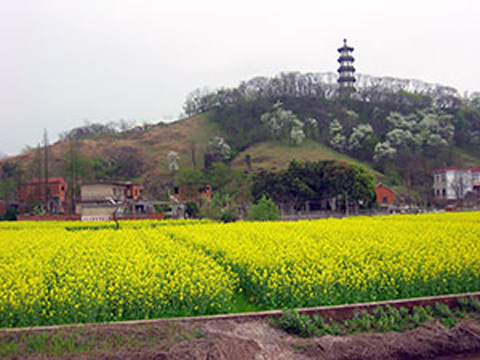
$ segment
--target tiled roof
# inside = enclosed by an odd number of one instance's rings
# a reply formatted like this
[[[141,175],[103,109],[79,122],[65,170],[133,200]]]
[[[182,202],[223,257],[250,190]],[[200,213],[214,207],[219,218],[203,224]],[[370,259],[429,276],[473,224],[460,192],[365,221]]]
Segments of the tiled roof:
[[[431,170],[432,173],[444,172],[449,171],[469,171],[469,170],[473,172],[480,172],[480,167],[476,167],[470,166],[472,167],[447,167]]]

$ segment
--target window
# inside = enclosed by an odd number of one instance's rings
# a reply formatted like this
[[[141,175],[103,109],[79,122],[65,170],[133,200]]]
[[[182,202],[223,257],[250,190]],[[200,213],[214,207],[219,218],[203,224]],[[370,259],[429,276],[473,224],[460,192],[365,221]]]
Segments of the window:
[[[387,195],[386,197],[385,195],[382,199],[382,203],[388,203]]]

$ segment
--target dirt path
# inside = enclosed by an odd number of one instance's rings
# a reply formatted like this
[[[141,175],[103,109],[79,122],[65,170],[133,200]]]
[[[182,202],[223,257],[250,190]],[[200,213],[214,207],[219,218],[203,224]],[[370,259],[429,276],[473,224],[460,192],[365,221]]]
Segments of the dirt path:
[[[480,324],[476,320],[461,321],[452,329],[448,329],[436,323],[430,323],[424,327],[401,333],[369,334],[346,336],[327,336],[305,339],[289,335],[282,331],[271,326],[267,319],[249,320],[216,320],[192,323],[168,323],[149,325],[134,325],[121,327],[105,325],[101,326],[89,325],[40,333],[33,330],[29,333],[0,332],[0,353],[2,359],[101,359],[115,359],[198,360],[306,360],[314,359],[325,360],[369,360],[377,359],[390,360],[425,359],[448,355],[480,352]],[[1,352],[10,344],[20,344],[16,352]],[[38,336],[47,338],[46,333],[49,337],[44,346],[38,342]],[[53,347],[63,342],[71,347]],[[36,350],[31,344],[37,344]]]

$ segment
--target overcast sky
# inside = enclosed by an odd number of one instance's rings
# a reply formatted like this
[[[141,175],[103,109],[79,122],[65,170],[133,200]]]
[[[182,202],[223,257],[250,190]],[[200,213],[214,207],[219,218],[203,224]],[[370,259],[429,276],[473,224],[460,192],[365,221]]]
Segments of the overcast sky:
[[[480,90],[480,0],[351,0],[335,1],[305,0],[288,1],[244,0],[240,1],[212,0],[0,0],[0,152],[14,155],[27,145],[35,146],[42,138],[43,128],[47,129],[51,142],[55,141],[60,132],[82,125],[84,121],[101,122],[123,119],[149,122],[178,118],[186,95],[197,87],[234,86],[255,76],[272,76],[284,71],[316,72],[337,71],[337,47],[341,46],[344,37],[355,47],[356,70],[365,74],[417,79],[456,87],[460,92]]]

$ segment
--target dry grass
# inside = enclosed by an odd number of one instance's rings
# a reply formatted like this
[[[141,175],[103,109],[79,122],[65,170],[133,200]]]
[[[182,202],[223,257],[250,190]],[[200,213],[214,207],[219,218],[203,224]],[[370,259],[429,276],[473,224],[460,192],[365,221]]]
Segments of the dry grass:
[[[251,157],[251,162],[254,170],[267,169],[282,169],[287,167],[292,160],[314,161],[321,160],[333,160],[362,166],[369,170],[375,177],[382,177],[382,174],[376,171],[369,165],[343,154],[337,152],[324,145],[311,141],[307,141],[300,146],[291,146],[272,141],[255,144],[243,152],[234,160],[233,164],[235,168],[245,168],[245,157],[248,153]]]
[[[107,158],[117,149],[124,148],[132,148],[140,154],[145,164],[146,172],[142,177],[168,176],[167,153],[172,150],[179,153],[181,167],[192,167],[192,146],[195,146],[195,159],[198,166],[203,166],[203,158],[208,140],[221,132],[215,125],[211,123],[205,115],[198,115],[165,125],[157,125],[144,130],[136,129],[123,133],[111,135],[100,135],[92,138],[79,141],[79,151],[81,155],[90,158],[98,157]],[[56,176],[60,175],[64,163],[65,155],[70,147],[68,142],[59,141],[49,147],[51,175]],[[36,148],[8,160],[18,160],[25,171],[35,159]]]
[[[94,138],[81,140],[79,150],[82,155],[90,158],[99,157],[106,158],[117,149],[128,147],[138,152],[144,161],[146,170],[145,174],[138,180],[161,178],[171,178],[171,174],[167,167],[167,153],[172,150],[178,152],[180,157],[179,165],[184,168],[193,166],[192,147],[195,151],[195,161],[198,167],[203,167],[203,160],[208,140],[217,134],[222,135],[221,129],[209,120],[207,113],[183,119],[169,124],[156,125],[144,130],[135,129],[123,133],[111,135],[100,135]],[[291,146],[272,141],[268,141],[254,145],[239,154],[233,162],[233,167],[237,169],[246,169],[245,156],[249,153],[254,170],[267,169],[284,169],[294,159],[306,161],[325,160],[334,160],[364,166],[379,180],[383,180],[383,175],[372,168],[369,164],[363,163],[351,157],[339,153],[321,144],[310,141],[306,141],[302,146]],[[60,141],[50,146],[51,174],[55,176],[61,175],[65,154],[68,150],[69,143]],[[480,159],[460,149],[455,149],[458,165],[463,166],[478,165]],[[8,160],[18,160],[25,171],[35,158],[36,148]]]

